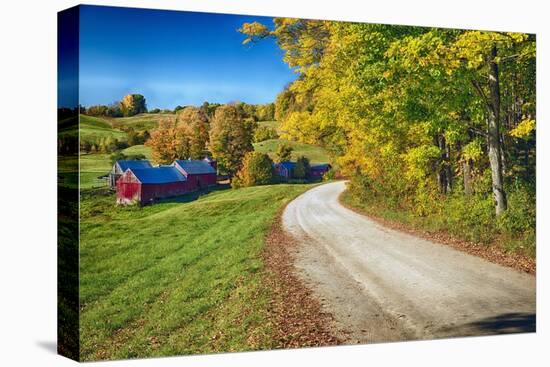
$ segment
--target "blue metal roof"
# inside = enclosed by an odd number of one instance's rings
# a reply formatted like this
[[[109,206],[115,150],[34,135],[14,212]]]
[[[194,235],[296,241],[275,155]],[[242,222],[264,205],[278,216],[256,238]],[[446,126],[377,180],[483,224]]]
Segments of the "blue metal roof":
[[[152,166],[148,160],[120,160],[116,162],[119,166],[122,172],[124,172],[128,169],[140,169],[151,168]]]
[[[203,160],[176,160],[175,163],[177,165],[188,174],[215,174],[216,170],[207,162]]]
[[[329,164],[319,164],[315,165],[312,165],[310,168],[313,170],[327,170],[331,168],[331,165]]]
[[[138,179],[142,184],[162,184],[167,183],[182,182],[187,181],[185,177],[176,167],[172,166],[162,166],[158,167],[139,169],[130,169],[131,171]]]
[[[296,164],[295,162],[287,161],[283,161],[285,162],[280,162],[279,164],[288,170],[293,170],[295,168]]]

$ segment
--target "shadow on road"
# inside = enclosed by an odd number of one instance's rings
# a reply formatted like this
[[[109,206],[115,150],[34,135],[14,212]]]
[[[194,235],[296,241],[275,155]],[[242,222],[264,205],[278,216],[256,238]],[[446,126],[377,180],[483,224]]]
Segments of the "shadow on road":
[[[484,319],[464,325],[483,334],[519,333],[536,332],[536,314],[530,313],[507,313],[500,315]]]

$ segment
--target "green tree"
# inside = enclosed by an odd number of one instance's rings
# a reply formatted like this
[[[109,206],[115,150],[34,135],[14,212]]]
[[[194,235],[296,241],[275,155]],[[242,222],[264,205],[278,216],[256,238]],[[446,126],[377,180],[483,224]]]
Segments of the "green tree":
[[[278,135],[275,129],[271,128],[267,126],[259,126],[254,130],[254,134],[253,139],[255,143],[260,142],[271,139],[277,139]]]
[[[293,171],[293,177],[299,179],[304,179],[308,176],[310,168],[310,164],[309,159],[303,156],[297,157],[297,161]]]
[[[269,184],[273,182],[274,177],[273,166],[273,162],[270,157],[266,154],[258,152],[248,152],[243,159],[243,164],[232,183],[233,188],[252,186]]]
[[[211,125],[209,147],[214,159],[217,160],[219,169],[226,173],[231,177],[241,168],[243,159],[246,153],[253,150],[252,141],[252,137],[254,125],[246,121],[244,121],[236,106],[232,105],[224,105],[216,108],[213,120]]]
[[[189,152],[189,158],[194,159],[200,159],[204,157],[206,153],[206,148],[209,138],[209,129],[210,129],[208,117],[204,111],[195,107],[187,107],[177,112],[177,124],[181,126],[188,138]]]
[[[283,162],[291,160],[293,148],[287,143],[280,143],[277,147],[277,149],[275,153],[277,163]]]

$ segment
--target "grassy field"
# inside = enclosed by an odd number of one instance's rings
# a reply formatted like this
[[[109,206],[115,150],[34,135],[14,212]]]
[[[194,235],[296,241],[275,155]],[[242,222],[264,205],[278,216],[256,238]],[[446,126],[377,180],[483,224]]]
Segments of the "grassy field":
[[[270,297],[269,289],[262,285],[263,265],[260,255],[264,245],[264,237],[279,209],[296,196],[308,189],[312,185],[274,185],[213,192],[188,203],[167,202],[147,207],[115,207],[113,195],[84,194],[81,203],[80,291],[81,313],[81,351],[83,360],[125,358],[264,349],[274,346],[273,331],[267,316]]]
[[[124,117],[112,119],[115,124],[119,123],[125,126],[130,127],[137,131],[141,131],[146,130],[150,131],[158,126],[158,122],[163,119],[174,119],[176,114],[158,114],[139,114],[134,116],[128,117]]]
[[[123,150],[122,151],[123,154],[128,155],[132,155],[143,154],[147,159],[151,159],[151,148],[143,145],[136,145],[130,147]]]
[[[255,149],[255,150],[260,152],[269,154],[273,159],[278,145],[283,142],[287,143],[293,148],[292,157],[293,160],[302,155],[310,159],[311,163],[329,163],[329,158],[327,152],[322,148],[317,146],[295,142],[278,139],[273,139],[253,144]]]
[[[123,131],[116,129],[112,127],[110,122],[104,119],[80,114],[80,133],[81,139],[92,141],[96,141],[101,138],[112,137],[119,140],[127,140],[127,134]]]

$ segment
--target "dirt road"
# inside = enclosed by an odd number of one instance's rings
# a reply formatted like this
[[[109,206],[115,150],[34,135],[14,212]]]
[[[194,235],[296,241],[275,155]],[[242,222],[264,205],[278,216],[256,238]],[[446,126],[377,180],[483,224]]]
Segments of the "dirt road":
[[[343,181],[319,186],[305,193],[289,204],[283,214],[283,227],[299,241],[295,256],[295,264],[301,277],[322,302],[324,310],[333,314],[336,334],[348,343],[361,343],[461,336],[535,331],[536,298],[535,293],[535,277],[503,267],[439,244],[386,228],[342,206],[337,199],[346,186]]]

